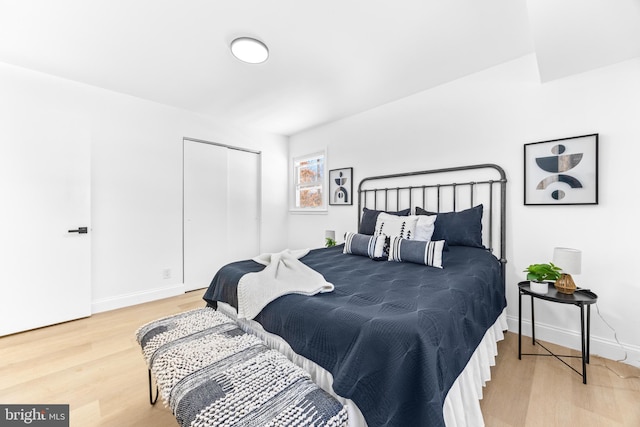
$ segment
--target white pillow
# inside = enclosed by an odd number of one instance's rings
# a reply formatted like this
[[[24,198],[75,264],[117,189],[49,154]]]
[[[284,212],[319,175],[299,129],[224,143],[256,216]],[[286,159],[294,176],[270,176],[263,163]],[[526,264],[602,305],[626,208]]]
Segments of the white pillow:
[[[415,239],[416,227],[418,220],[418,216],[400,216],[392,215],[382,212],[377,217],[374,235],[384,235],[390,237],[401,237],[405,239]]]
[[[423,241],[430,241],[432,237],[435,227],[435,223],[437,215],[417,215],[418,218],[416,227],[415,232],[414,240]]]

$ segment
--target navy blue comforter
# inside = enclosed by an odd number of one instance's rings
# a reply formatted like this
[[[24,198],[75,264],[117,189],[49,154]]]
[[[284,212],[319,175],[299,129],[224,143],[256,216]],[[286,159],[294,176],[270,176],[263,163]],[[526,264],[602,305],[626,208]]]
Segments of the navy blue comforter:
[[[283,296],[267,305],[255,319],[268,331],[283,337],[297,353],[306,357],[332,373],[334,379],[333,388],[338,395],[351,399],[359,406],[369,426],[444,426],[442,407],[448,391],[465,366],[487,330],[495,321],[506,305],[500,262],[486,250],[467,247],[452,247],[445,254],[444,270],[422,265],[372,260],[366,257],[343,254],[341,245],[333,248],[313,250],[300,260],[321,274],[336,287],[333,292],[313,296],[291,295]],[[249,260],[228,264],[217,273],[203,298],[211,305],[221,300],[237,308],[236,285],[243,274],[262,270],[262,265]]]

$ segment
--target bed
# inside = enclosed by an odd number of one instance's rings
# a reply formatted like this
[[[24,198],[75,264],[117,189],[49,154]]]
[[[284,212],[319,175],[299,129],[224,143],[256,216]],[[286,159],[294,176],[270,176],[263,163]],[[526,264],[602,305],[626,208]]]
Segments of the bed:
[[[358,187],[358,226],[345,236],[345,243],[332,248],[313,249],[299,261],[323,275],[334,287],[334,291],[311,296],[292,294],[271,301],[253,320],[237,319],[242,328],[254,333],[312,374],[313,381],[348,405],[350,425],[387,426],[468,426],[483,425],[479,402],[497,351],[496,343],[506,328],[505,311],[505,213],[506,179],[503,169],[496,165],[487,164],[378,176],[363,179]],[[261,271],[264,267],[250,259],[225,265],[216,275],[204,296],[206,303],[231,316],[236,315],[238,306],[237,287],[241,277],[248,273]],[[430,240],[423,240],[425,227]]]

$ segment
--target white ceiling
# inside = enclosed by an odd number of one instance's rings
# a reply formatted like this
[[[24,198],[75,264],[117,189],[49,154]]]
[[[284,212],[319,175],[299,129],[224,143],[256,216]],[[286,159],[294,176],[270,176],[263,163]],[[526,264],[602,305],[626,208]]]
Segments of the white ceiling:
[[[536,53],[543,82],[640,56],[640,0],[326,0],[320,1],[270,0],[0,0],[0,61],[215,117],[219,120],[284,135],[291,134],[365,110],[531,53]],[[266,64],[252,65],[243,63],[230,56],[229,43],[238,36],[255,36],[269,45],[270,57]]]

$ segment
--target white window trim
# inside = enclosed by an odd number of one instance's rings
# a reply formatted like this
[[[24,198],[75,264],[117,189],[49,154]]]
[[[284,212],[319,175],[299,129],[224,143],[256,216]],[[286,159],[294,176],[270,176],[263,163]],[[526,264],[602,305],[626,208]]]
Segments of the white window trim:
[[[328,214],[328,205],[327,194],[329,182],[328,181],[327,154],[326,149],[302,155],[297,156],[290,159],[289,171],[290,175],[290,189],[289,193],[290,197],[289,210],[291,214]],[[318,208],[299,208],[295,207],[295,193],[296,189],[295,178],[295,164],[302,160],[312,158],[321,155],[324,157],[323,168],[324,166],[323,192],[325,197],[323,197],[323,206]]]

